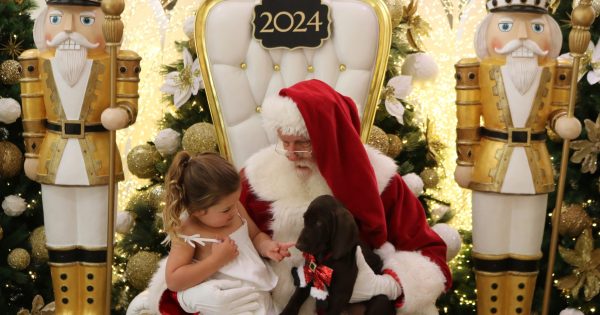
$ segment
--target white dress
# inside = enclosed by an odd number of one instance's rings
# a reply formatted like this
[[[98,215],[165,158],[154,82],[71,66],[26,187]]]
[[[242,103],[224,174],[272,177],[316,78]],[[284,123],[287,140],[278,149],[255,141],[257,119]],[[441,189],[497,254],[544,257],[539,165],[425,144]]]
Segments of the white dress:
[[[243,286],[254,287],[259,295],[258,301],[260,308],[252,313],[258,315],[266,315],[279,314],[273,304],[270,291],[276,286],[278,278],[269,265],[260,257],[253,244],[249,236],[248,227],[246,220],[242,218],[243,225],[228,236],[237,244],[239,254],[235,259],[223,267],[216,273],[203,283],[216,279],[241,280]],[[197,286],[195,286],[177,293],[177,299],[181,307],[187,312],[192,313],[201,311],[195,308],[195,299],[198,295],[196,291]],[[196,243],[204,247],[206,242],[219,242],[218,240],[206,238],[202,238],[197,234],[191,236],[179,235],[187,243],[194,247]]]

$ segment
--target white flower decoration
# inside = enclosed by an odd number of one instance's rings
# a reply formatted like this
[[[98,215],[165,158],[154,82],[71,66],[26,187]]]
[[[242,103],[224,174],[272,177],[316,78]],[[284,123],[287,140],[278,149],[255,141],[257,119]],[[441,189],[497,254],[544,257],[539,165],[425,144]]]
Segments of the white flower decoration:
[[[156,135],[154,142],[155,146],[159,153],[163,156],[170,155],[176,152],[179,147],[181,142],[180,133],[170,128],[162,130]]]
[[[596,45],[592,53],[591,60],[592,71],[587,72],[587,79],[589,84],[592,85],[598,83],[600,80],[600,40]]]
[[[393,96],[390,96],[385,98],[385,106],[386,110],[391,116],[395,117],[399,124],[404,124],[403,117],[405,110],[405,109],[401,102]]]
[[[395,117],[400,124],[404,124],[403,116],[405,111],[405,109],[401,102],[397,99],[405,99],[410,93],[412,89],[412,77],[405,75],[401,75],[393,77],[389,80],[386,86],[388,90],[387,95],[385,99],[385,106],[386,110],[390,115]]]
[[[7,124],[14,123],[21,115],[21,108],[18,102],[11,98],[0,98],[0,122]]]
[[[419,196],[423,193],[424,185],[423,181],[417,174],[413,173],[410,173],[403,176],[402,177],[404,181],[415,196]]]
[[[2,208],[3,208],[6,215],[15,217],[21,215],[25,210],[27,206],[27,205],[24,199],[16,195],[10,195],[6,197],[2,203]]]
[[[188,50],[184,48],[183,53],[183,62],[184,66],[181,72],[175,71],[168,73],[165,77],[165,82],[161,87],[161,91],[167,94],[174,95],[174,105],[178,108],[185,104],[192,95],[196,95],[200,88],[204,89],[204,85],[200,73],[200,68],[198,59],[192,61],[192,55]]]

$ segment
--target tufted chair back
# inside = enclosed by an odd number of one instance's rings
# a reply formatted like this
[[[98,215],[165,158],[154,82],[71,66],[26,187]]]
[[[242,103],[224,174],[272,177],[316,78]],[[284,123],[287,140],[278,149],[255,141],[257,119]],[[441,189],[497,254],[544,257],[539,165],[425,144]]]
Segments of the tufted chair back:
[[[391,24],[387,8],[381,0],[321,0],[329,7],[331,22],[331,36],[317,48],[285,48],[265,49],[258,40],[253,38],[253,9],[259,2],[252,0],[206,0],[198,10],[195,27],[195,39],[213,122],[216,129],[221,153],[240,169],[246,159],[258,150],[275,142],[272,135],[268,135],[262,127],[260,111],[262,100],[284,88],[306,79],[319,79],[329,84],[342,94],[352,97],[356,103],[362,120],[361,135],[363,141],[367,139],[374,117],[389,55],[391,36]]]

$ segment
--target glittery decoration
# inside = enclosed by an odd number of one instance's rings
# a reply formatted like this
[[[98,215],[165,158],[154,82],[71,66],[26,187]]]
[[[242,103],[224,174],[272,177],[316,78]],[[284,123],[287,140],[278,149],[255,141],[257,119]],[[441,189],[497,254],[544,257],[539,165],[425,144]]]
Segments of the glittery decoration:
[[[402,18],[403,14],[403,5],[402,0],[385,0],[385,3],[389,11],[391,18],[393,27],[397,26],[400,22]]]
[[[15,248],[8,254],[7,261],[8,265],[12,268],[18,270],[23,270],[27,268],[29,266],[30,262],[30,255],[25,249],[19,248]]]
[[[139,290],[144,290],[147,286],[153,274],[157,269],[160,258],[160,254],[153,252],[141,251],[131,256],[127,264],[126,271],[126,275],[129,282],[133,287]]]
[[[582,288],[585,301],[591,300],[600,293],[600,279],[597,268],[600,266],[600,248],[594,249],[594,242],[591,229],[585,229],[577,239],[574,250],[559,246],[559,253],[563,260],[573,267],[573,273],[567,276],[559,279],[555,282],[556,287],[562,290],[567,294],[577,297]]]
[[[548,138],[552,141],[556,143],[562,143],[563,140],[555,131],[548,127],[546,129]]]
[[[157,171],[154,165],[161,160],[161,156],[154,146],[149,144],[143,144],[135,147],[128,153],[127,158],[127,163],[128,167],[132,174],[133,174],[140,178],[150,178],[156,175]]]
[[[599,114],[595,122],[589,119],[585,119],[584,122],[585,128],[587,132],[588,140],[578,140],[570,143],[570,148],[574,150],[574,152],[570,159],[571,162],[576,163],[581,163],[581,172],[594,174],[598,168],[597,158],[600,153],[600,116]]]
[[[23,308],[18,311],[15,315],[55,315],[55,304],[56,303],[52,302],[46,305],[42,296],[37,294],[33,299],[32,304],[31,311]]]
[[[146,195],[147,193],[149,203],[156,209],[157,209],[157,212],[161,212],[165,205],[165,191],[163,185],[158,184],[147,190]]]
[[[23,154],[16,145],[10,142],[6,141],[0,141],[0,178],[4,179],[13,177],[19,174],[22,168],[23,164]]]
[[[584,207],[580,204],[571,204],[569,205],[565,205],[561,208],[561,212],[559,225],[558,230],[560,235],[567,237],[576,237],[580,235],[584,229],[591,227],[592,222],[586,211],[582,208]]]
[[[439,182],[439,177],[436,171],[432,169],[428,168],[425,168],[420,174],[421,179],[422,179],[424,184],[424,188],[428,189],[431,188],[435,188]]]
[[[389,147],[388,148],[387,155],[392,158],[396,158],[402,151],[402,142],[401,138],[397,135],[392,134],[388,134]]]
[[[48,261],[48,251],[46,247],[46,242],[45,227],[41,225],[32,232],[29,240],[32,248],[32,252],[31,254],[35,262],[44,262]]]
[[[389,144],[389,142],[387,134],[380,128],[376,126],[373,126],[369,135],[369,137],[367,143],[381,152],[385,154],[388,152]]]
[[[18,61],[14,60],[5,60],[0,66],[0,80],[3,84],[10,85],[19,83],[19,80],[21,76],[22,70],[21,66]]]
[[[24,51],[22,44],[23,44],[23,40],[17,40],[17,36],[15,35],[11,35],[13,36],[9,36],[8,42],[5,44],[1,44],[0,47],[0,51],[4,52],[12,58],[14,59],[18,58],[20,54]]]
[[[211,152],[217,152],[217,141],[215,129],[213,125],[205,122],[200,122],[202,123],[197,123],[188,128],[185,132],[182,139],[182,145],[183,149],[187,151],[192,153]]]

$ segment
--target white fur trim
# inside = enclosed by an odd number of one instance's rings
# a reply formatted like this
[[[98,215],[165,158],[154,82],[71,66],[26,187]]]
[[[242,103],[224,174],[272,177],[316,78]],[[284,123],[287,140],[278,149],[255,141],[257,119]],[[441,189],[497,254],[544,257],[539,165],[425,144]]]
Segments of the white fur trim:
[[[368,145],[364,145],[369,159],[373,167],[375,175],[377,180],[378,190],[380,194],[384,191],[391,179],[397,172],[398,167],[397,166],[395,160],[385,155],[378,150],[373,148]]]
[[[398,310],[398,314],[438,314],[435,306],[435,302],[439,295],[444,291],[446,279],[440,267],[433,262],[427,257],[418,252],[397,251],[384,261],[384,268],[392,269],[399,277],[402,287],[404,295],[404,305]]]
[[[278,130],[287,135],[298,135],[308,138],[308,132],[303,118],[297,107],[297,104],[289,97],[280,96],[278,94],[267,97],[264,101],[261,110],[264,129],[276,136]]]
[[[328,294],[328,292],[324,290],[317,289],[316,287],[311,287],[310,291],[310,295],[319,300],[324,300],[327,298]]]
[[[386,261],[391,255],[395,253],[395,248],[390,242],[386,242],[379,248],[374,250],[375,253],[384,261]]]
[[[146,290],[147,294],[148,304],[150,308],[149,311],[155,314],[160,314],[159,309],[159,302],[161,297],[163,293],[167,288],[165,274],[166,276],[166,266],[167,258],[165,257],[159,262],[159,266],[157,270],[154,274],[147,289]]]
[[[307,286],[306,280],[304,272],[304,268],[302,266],[298,266],[296,270],[297,270],[297,275],[299,279],[299,287],[301,287],[302,288]]]

